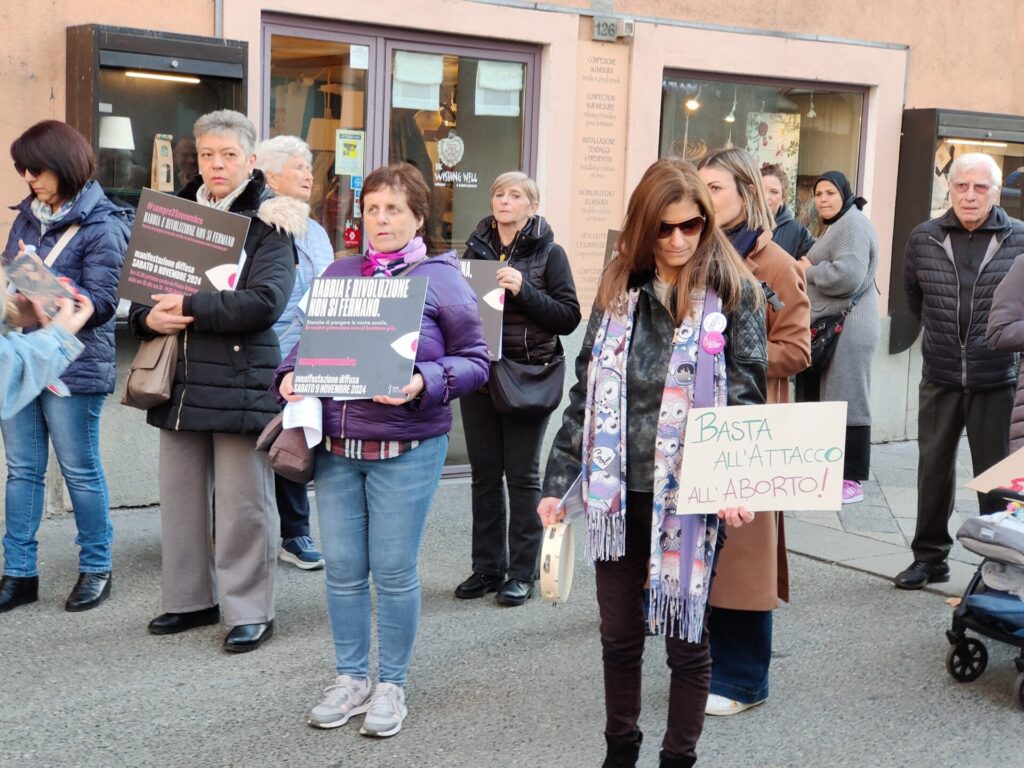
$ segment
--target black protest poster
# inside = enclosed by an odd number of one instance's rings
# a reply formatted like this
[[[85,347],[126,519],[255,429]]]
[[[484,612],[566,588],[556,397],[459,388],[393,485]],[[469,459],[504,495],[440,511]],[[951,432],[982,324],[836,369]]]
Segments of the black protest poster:
[[[315,279],[311,288],[306,313],[306,322],[301,333],[295,365],[293,387],[295,393],[348,400],[371,398],[375,395],[402,396],[401,388],[409,384],[413,373],[428,279],[424,277],[321,277]]]
[[[461,259],[460,264],[462,273],[476,294],[478,310],[489,352],[489,356],[492,361],[500,359],[502,351],[503,313],[504,309],[505,289],[498,287],[497,283],[496,272],[507,264],[502,262],[476,259]]]
[[[247,216],[217,210],[181,198],[143,188],[118,288],[120,298],[150,306],[155,303],[150,296],[154,294],[175,294],[182,295],[233,289],[250,220]]]

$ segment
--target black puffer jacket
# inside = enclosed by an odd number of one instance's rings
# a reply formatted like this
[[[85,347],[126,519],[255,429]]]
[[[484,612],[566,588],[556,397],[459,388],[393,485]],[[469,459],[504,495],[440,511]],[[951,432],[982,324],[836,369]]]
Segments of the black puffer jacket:
[[[802,258],[816,241],[804,225],[797,221],[788,205],[784,204],[775,215],[776,226],[772,233],[772,240],[797,260]]]
[[[234,290],[199,293],[184,298],[183,314],[196,319],[180,336],[177,367],[170,401],[147,411],[147,423],[163,429],[257,435],[280,410],[269,390],[280,359],[278,342],[272,326],[285,308],[294,283],[297,259],[292,233],[302,235],[309,208],[293,198],[266,196],[263,173],[255,171],[252,180],[229,210],[252,218],[244,245],[247,258]],[[140,340],[156,336],[144,322],[151,308],[133,303],[128,321],[133,332]],[[178,194],[193,201],[202,179],[198,177]]]
[[[627,412],[629,456],[627,471],[627,486],[631,491],[651,492],[653,488],[655,438],[671,353],[671,344],[676,324],[668,309],[657,299],[652,284],[653,272],[632,275],[628,285],[641,288],[636,311],[627,365]],[[727,370],[728,405],[765,404],[767,385],[767,340],[764,309],[754,309],[752,294],[742,302],[740,309],[729,317],[725,333]],[[581,470],[583,426],[588,373],[594,338],[604,314],[594,306],[581,350],[576,360],[576,381],[569,394],[570,402],[563,414],[562,425],[554,440],[548,459],[543,486],[543,496],[562,497]]]
[[[534,216],[513,242],[507,264],[523,273],[523,284],[517,297],[506,292],[503,319],[502,356],[521,363],[547,363],[556,352],[557,336],[572,333],[581,321],[581,312],[568,259],[563,248],[554,242],[552,229],[542,216]],[[491,243],[491,234],[494,227],[493,215],[482,220],[468,239],[464,258],[495,260],[499,258]]]
[[[923,375],[931,382],[944,388],[984,391],[1012,384],[1017,379],[1014,353],[992,351],[986,343],[985,335],[994,292],[1016,259],[1024,250],[1024,222],[1011,218],[998,206],[983,231],[991,231],[991,240],[975,283],[967,338],[961,338],[958,320],[959,306],[959,281],[949,235],[950,229],[963,228],[952,209],[942,216],[923,223],[913,230],[908,241],[905,260],[905,287],[910,308],[922,323]]]

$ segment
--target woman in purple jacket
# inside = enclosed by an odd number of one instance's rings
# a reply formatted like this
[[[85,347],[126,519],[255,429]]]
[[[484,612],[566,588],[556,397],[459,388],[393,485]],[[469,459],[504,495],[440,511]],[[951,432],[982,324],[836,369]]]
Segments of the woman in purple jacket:
[[[404,689],[420,611],[420,588],[417,561],[427,513],[443,467],[451,424],[451,401],[486,384],[489,362],[474,294],[462,276],[455,252],[429,257],[424,227],[429,211],[429,190],[417,168],[403,162],[376,169],[364,179],[361,202],[369,248],[366,255],[337,259],[323,276],[427,276],[428,284],[413,376],[400,397],[378,395],[370,399],[341,401],[322,398],[324,443],[316,452],[315,476],[322,547],[326,563],[327,598],[336,655],[337,678],[309,714],[308,724],[322,729],[344,725],[352,716],[366,712],[360,734],[385,738],[399,732],[407,712]],[[372,571],[377,594],[380,681],[373,687],[368,679],[372,612],[368,577]],[[281,398],[296,402],[292,384],[296,352],[294,348],[277,372]]]

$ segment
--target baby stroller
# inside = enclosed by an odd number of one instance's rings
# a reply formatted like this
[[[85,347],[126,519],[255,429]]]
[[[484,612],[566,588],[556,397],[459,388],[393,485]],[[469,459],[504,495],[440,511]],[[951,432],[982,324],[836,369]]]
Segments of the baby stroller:
[[[1020,648],[1022,653],[1014,660],[1018,674],[1013,688],[1019,703],[1024,707],[1024,511],[1008,511],[968,519],[959,530],[956,536],[965,548],[985,558],[974,574],[959,605],[954,611],[951,629],[946,633],[951,646],[946,659],[947,671],[958,682],[971,682],[979,678],[987,667],[988,651],[979,639],[965,635],[968,629],[980,635]],[[1024,495],[1000,488],[999,494],[1012,501],[1024,502]]]

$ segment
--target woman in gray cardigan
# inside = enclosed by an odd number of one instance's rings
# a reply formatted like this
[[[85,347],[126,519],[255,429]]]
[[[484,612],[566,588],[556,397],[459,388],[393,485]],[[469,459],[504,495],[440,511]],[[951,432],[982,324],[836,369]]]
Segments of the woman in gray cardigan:
[[[832,359],[825,371],[805,371],[797,376],[796,396],[798,401],[844,401],[848,403],[843,492],[843,504],[863,501],[862,482],[868,478],[870,461],[870,373],[872,360],[880,335],[879,313],[874,282],[878,259],[877,237],[872,224],[861,211],[867,201],[854,195],[845,174],[831,170],[819,177],[814,183],[814,202],[820,218],[827,228],[811,248],[802,262],[809,263],[806,271],[807,293],[811,301],[811,321],[849,309]]]

